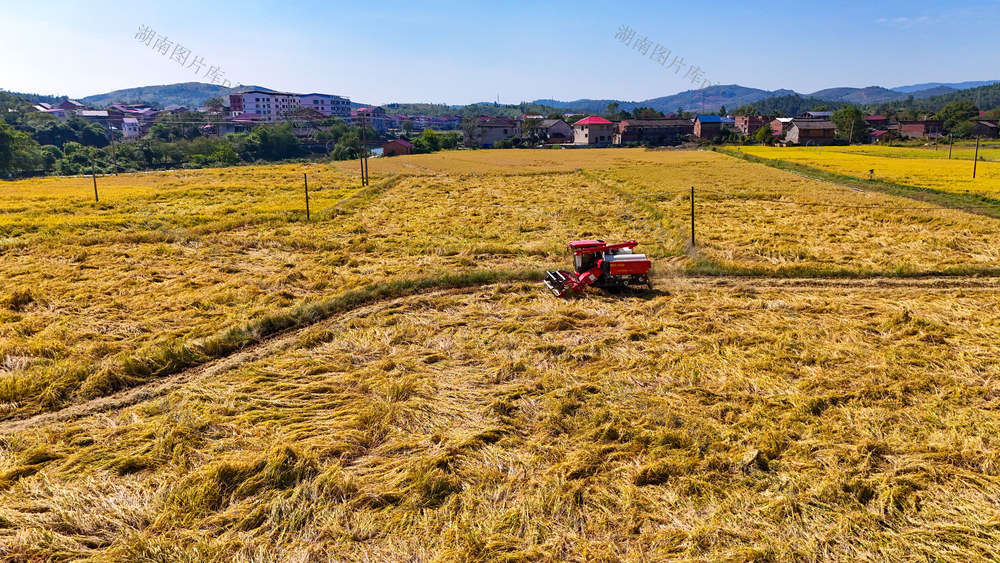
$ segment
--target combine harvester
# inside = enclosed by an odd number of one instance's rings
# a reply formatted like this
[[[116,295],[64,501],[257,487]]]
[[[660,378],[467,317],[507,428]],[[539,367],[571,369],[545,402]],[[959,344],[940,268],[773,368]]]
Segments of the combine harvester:
[[[574,272],[559,270],[546,272],[545,285],[558,297],[562,297],[571,290],[577,293],[582,293],[590,286],[606,289],[634,288],[640,285],[652,289],[648,274],[651,264],[644,254],[636,254],[631,251],[639,244],[635,241],[610,244],[600,240],[581,240],[568,242],[568,250],[574,257]]]

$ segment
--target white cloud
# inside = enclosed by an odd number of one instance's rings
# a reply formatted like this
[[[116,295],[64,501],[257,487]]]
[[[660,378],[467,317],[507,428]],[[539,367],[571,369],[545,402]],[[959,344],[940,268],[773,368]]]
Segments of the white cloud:
[[[919,26],[926,26],[932,23],[934,21],[928,16],[921,16],[912,18],[904,16],[893,18],[880,18],[875,21],[875,23],[897,29],[908,29]]]

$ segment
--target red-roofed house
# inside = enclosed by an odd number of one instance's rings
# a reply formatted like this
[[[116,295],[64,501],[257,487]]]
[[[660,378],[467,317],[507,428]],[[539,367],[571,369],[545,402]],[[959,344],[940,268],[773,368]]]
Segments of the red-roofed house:
[[[613,134],[614,124],[608,120],[598,116],[591,116],[578,121],[573,125],[574,139],[574,143],[578,145],[611,145],[613,138]]]
[[[366,107],[359,108],[356,112],[352,112],[352,121],[355,126],[359,126],[363,122],[366,127],[373,127],[379,134],[383,134],[387,131],[386,116],[386,110],[380,106]]]
[[[412,153],[413,145],[405,139],[397,139],[389,141],[383,145],[383,156],[391,156],[411,154]]]
[[[868,134],[870,142],[875,143],[881,143],[888,142],[896,138],[896,134],[890,130],[875,130]]]

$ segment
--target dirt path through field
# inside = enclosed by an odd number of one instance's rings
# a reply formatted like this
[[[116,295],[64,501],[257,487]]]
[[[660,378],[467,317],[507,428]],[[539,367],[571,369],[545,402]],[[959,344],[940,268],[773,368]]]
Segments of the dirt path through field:
[[[458,294],[479,291],[482,285],[446,290],[434,289],[376,302],[354,310],[279,334],[227,356],[158,380],[111,395],[72,405],[57,411],[43,413],[26,418],[0,422],[0,434],[11,434],[47,424],[67,422],[100,413],[123,408],[159,397],[188,384],[213,378],[247,363],[262,359],[295,344],[302,332],[322,324],[337,322],[347,315],[355,315],[399,301],[422,295]],[[890,278],[765,278],[755,277],[662,275],[654,279],[654,293],[660,295],[682,292],[701,291],[814,291],[818,290],[839,291],[897,291],[904,290],[997,292],[1000,288],[1000,278],[962,277]],[[539,295],[548,293],[539,283]]]

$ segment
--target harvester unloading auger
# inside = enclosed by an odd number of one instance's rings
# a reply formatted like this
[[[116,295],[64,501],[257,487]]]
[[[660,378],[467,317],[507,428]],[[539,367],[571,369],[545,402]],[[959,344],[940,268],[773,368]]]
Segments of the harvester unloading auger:
[[[583,293],[589,285],[601,288],[633,288],[637,286],[651,287],[648,275],[651,265],[645,255],[632,252],[638,243],[633,240],[615,244],[609,244],[600,240],[581,240],[568,242],[569,251],[574,257],[574,271],[558,270],[546,272],[545,284],[557,297],[561,297],[571,290],[577,293]]]

